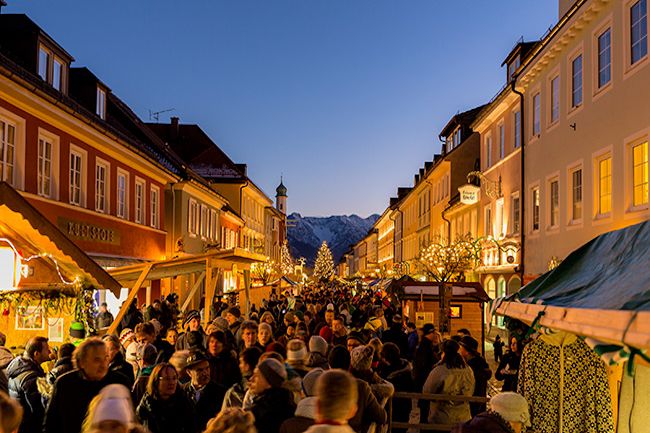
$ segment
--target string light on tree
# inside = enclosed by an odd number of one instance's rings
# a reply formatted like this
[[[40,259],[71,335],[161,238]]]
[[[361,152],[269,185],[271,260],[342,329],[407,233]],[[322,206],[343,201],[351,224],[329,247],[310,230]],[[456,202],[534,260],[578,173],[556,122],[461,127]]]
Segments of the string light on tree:
[[[280,255],[280,262],[279,266],[281,275],[289,275],[294,273],[294,261],[292,257],[288,246],[288,242],[286,240],[281,248]]]
[[[326,241],[323,241],[317,255],[315,263],[314,272],[314,276],[316,280],[329,280],[334,274],[334,263],[333,259],[332,254],[328,246]]]

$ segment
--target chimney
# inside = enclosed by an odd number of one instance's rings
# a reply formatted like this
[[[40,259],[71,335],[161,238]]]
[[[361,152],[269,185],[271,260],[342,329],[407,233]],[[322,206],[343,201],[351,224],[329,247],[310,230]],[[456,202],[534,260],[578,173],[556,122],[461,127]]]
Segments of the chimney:
[[[170,116],[170,121],[172,129],[172,139],[176,139],[180,135],[179,126],[179,117],[175,116]]]
[[[414,177],[414,186],[418,184],[417,183],[419,182],[419,174],[415,174]]]

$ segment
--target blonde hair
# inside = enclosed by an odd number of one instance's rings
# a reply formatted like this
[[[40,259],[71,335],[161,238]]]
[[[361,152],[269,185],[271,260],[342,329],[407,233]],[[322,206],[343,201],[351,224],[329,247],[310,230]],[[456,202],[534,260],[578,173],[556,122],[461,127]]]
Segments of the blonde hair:
[[[337,369],[332,369],[323,373],[318,379],[316,385],[316,396],[318,399],[318,412],[320,417],[324,419],[333,420],[347,421],[350,415],[350,406],[356,405],[358,397],[358,390],[356,380],[351,374],[343,370]]]
[[[257,433],[254,423],[254,415],[239,408],[228,408],[222,411],[214,418],[209,421],[206,428],[203,433]]]

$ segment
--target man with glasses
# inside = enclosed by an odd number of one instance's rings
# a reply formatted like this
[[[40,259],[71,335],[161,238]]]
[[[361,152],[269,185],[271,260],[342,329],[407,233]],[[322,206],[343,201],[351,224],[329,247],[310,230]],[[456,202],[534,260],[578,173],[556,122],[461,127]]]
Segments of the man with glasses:
[[[225,393],[225,389],[221,386],[211,381],[210,364],[207,357],[202,352],[198,351],[192,351],[187,359],[187,371],[190,377],[190,382],[184,385],[183,388],[187,395],[194,404],[197,416],[198,431],[203,431],[211,418],[215,417],[220,410],[222,405]]]

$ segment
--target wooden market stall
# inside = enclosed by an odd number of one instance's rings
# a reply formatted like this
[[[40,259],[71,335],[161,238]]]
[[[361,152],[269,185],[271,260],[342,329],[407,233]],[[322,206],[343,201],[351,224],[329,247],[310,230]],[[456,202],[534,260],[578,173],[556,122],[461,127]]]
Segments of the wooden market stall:
[[[485,334],[485,305],[490,299],[479,283],[456,282],[451,284],[450,311],[450,335],[455,334],[458,329],[465,328],[469,330],[472,336],[478,340],[482,351],[484,346]],[[441,283],[405,281],[399,285],[401,293],[399,297],[402,302],[402,310],[407,318],[419,327],[426,323],[439,324],[440,298],[440,291]]]
[[[7,336],[7,346],[22,346],[32,336],[46,336],[55,345],[68,340],[68,330],[73,320],[84,323],[87,330],[92,327],[93,308],[92,293],[94,289],[106,289],[119,296],[120,284],[86,254],[6,182],[0,182],[0,303],[1,307],[0,328]]]

